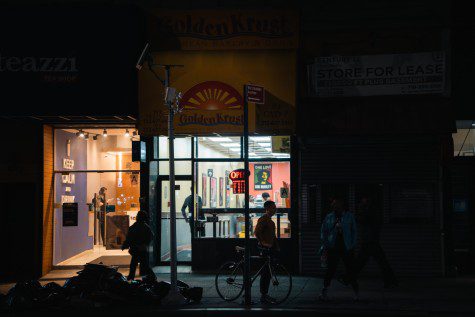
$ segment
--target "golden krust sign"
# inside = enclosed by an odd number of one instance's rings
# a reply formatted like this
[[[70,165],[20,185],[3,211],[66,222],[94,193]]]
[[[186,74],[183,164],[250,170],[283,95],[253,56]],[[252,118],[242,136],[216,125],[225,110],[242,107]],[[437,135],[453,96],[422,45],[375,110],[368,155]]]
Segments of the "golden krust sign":
[[[151,34],[161,33],[178,38],[182,50],[258,49],[296,49],[298,45],[298,16],[296,12],[288,11],[208,11],[197,10],[193,11],[158,11],[152,19],[156,19],[150,24]]]
[[[298,28],[297,15],[288,12],[240,11],[192,11],[188,12],[159,12],[155,18],[155,27],[161,29],[159,33],[177,39],[182,48],[155,50],[153,54],[155,61],[160,64],[181,64],[185,66],[172,69],[170,85],[183,93],[181,104],[184,110],[175,116],[174,123],[177,134],[207,135],[215,133],[223,134],[239,134],[243,132],[244,110],[243,85],[254,84],[265,88],[265,104],[249,104],[249,129],[251,133],[268,134],[292,134],[295,129],[296,71],[296,53]],[[140,108],[139,125],[140,135],[167,135],[167,110],[163,102],[164,88],[148,70],[144,69],[139,74],[139,104]]]

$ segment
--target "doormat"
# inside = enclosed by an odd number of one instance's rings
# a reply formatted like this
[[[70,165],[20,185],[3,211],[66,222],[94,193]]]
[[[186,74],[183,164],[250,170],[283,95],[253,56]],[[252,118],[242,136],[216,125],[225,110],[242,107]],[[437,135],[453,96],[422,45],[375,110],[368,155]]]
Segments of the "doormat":
[[[129,255],[126,255],[122,256],[102,256],[88,263],[95,264],[102,264],[110,266],[127,266],[129,265],[131,260],[131,256]]]

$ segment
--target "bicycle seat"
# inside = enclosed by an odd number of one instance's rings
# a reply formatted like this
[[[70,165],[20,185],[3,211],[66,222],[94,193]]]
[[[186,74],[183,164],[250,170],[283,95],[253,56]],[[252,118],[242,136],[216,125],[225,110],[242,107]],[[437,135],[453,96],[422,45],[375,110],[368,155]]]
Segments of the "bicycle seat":
[[[240,246],[236,246],[235,249],[237,252],[241,252],[245,250],[245,248]]]

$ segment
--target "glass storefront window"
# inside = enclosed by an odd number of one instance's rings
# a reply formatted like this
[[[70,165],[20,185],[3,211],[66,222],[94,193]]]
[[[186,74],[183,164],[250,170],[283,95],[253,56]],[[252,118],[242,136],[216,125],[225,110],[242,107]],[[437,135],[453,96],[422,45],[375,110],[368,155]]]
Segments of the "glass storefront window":
[[[176,137],[174,147],[174,155],[176,159],[187,159],[185,158],[191,159],[191,151],[192,153],[191,147],[192,137]],[[158,137],[158,149],[159,159],[169,159],[168,142],[168,137]]]
[[[231,182],[229,178],[229,173],[234,170],[244,168],[244,162],[198,162],[197,165],[197,171],[195,179],[198,187],[198,195],[201,197],[202,201],[203,210],[209,209],[226,208],[244,208],[244,194],[232,194]]]
[[[54,225],[54,245],[53,250],[54,256],[53,265],[83,265],[87,263],[98,263],[102,257],[119,256],[129,256],[127,252],[120,249],[130,227],[135,221],[136,215],[140,208],[140,162],[132,162],[132,140],[139,140],[133,128],[127,129],[75,129],[55,129],[55,151],[54,156],[55,166]]]
[[[197,158],[241,158],[241,137],[217,137],[197,137]]]
[[[139,170],[140,166],[138,162],[132,162],[132,140],[139,141],[139,136],[132,134],[136,131],[133,129],[56,129],[54,134],[55,150],[55,158],[54,163],[55,171],[117,170],[121,169],[126,170]]]
[[[245,217],[243,213],[236,213],[214,214],[209,212],[205,212],[204,230],[199,237],[202,238],[245,238]],[[280,238],[291,238],[291,225],[287,214],[279,214],[281,215],[276,215],[272,218],[276,227],[276,236]],[[264,213],[250,213],[250,237],[255,239],[254,231],[258,220]]]
[[[265,158],[288,159],[290,158],[290,136],[249,136],[249,156],[250,160],[255,159]]]
[[[456,122],[457,132],[452,134],[453,139],[454,151],[454,156],[475,156],[475,120],[460,120]]]
[[[191,175],[192,171],[192,165],[191,161],[175,161],[175,175]],[[159,174],[163,176],[164,175],[169,175],[169,162],[168,160],[166,161],[159,161]]]

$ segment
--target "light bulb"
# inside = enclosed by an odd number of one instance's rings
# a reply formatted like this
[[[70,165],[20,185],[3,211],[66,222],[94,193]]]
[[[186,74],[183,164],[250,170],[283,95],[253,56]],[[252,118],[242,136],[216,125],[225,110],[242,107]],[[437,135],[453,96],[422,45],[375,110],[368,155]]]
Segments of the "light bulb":
[[[105,137],[107,137],[108,136],[106,128],[105,130],[104,128],[102,136]]]
[[[129,137],[130,135],[128,128],[127,130],[126,128],[125,137]]]
[[[79,137],[80,137],[84,138],[85,136],[85,135],[84,131],[80,130],[79,133]]]

